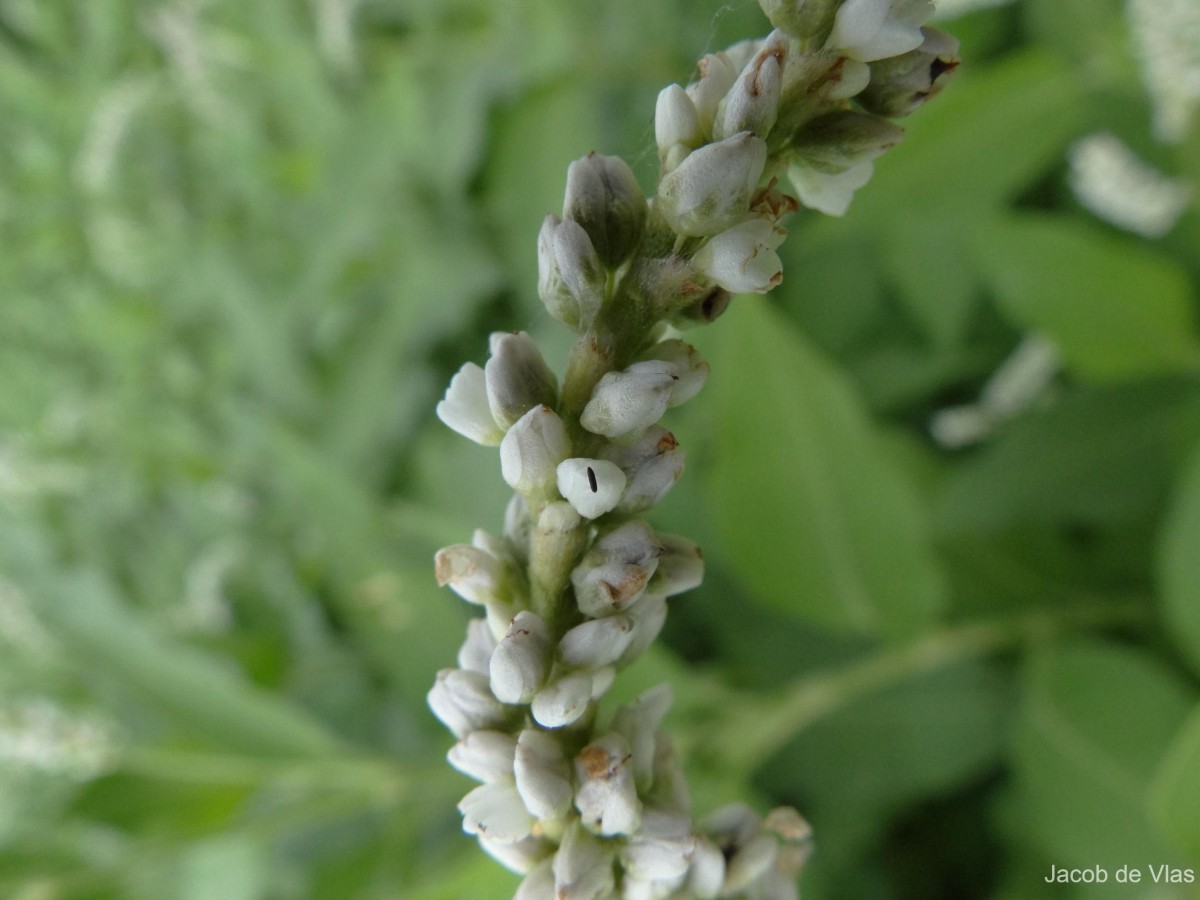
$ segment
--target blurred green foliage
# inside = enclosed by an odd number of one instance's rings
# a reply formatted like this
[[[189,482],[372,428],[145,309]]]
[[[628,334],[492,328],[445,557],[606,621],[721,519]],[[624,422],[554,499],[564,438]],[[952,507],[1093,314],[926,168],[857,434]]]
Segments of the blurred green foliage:
[[[16,900],[362,898],[485,900],[509,896],[516,882],[460,835],[454,803],[469,785],[441,761],[450,740],[423,705],[435,669],[452,663],[468,611],[431,582],[433,549],[498,524],[505,497],[493,453],[456,439],[430,413],[450,374],[464,358],[481,361],[490,329],[530,329],[561,365],[568,343],[536,302],[534,240],[543,214],[559,207],[566,163],[592,149],[630,158],[648,189],[655,178],[651,116],[658,88],[687,78],[697,55],[766,30],[755,3],[510,0],[90,0],[86,2],[0,2],[0,807],[0,896]],[[694,341],[714,363],[710,388],[670,423],[689,452],[689,472],[661,511],[660,526],[702,540],[710,567],[705,587],[674,602],[663,647],[626,675],[625,693],[666,677],[679,697],[669,723],[686,749],[698,807],[737,796],[794,804],[813,818],[819,848],[804,883],[808,899],[1197,897],[1195,886],[1154,885],[1147,866],[1200,866],[1200,218],[1195,200],[1165,237],[1142,239],[1093,217],[1068,190],[1067,147],[1089,132],[1108,131],[1200,195],[1200,128],[1174,143],[1158,143],[1121,2],[1022,0],[954,20],[966,63],[946,94],[921,112],[843,220],[798,215],[785,248],[785,285],[768,298],[744,298]],[[1025,406],[990,423],[975,445],[953,450],[930,437],[937,411],[975,400],[991,374],[1031,332],[1059,347],[1062,371]],[[1046,886],[1049,865],[1146,868],[1140,887]]]

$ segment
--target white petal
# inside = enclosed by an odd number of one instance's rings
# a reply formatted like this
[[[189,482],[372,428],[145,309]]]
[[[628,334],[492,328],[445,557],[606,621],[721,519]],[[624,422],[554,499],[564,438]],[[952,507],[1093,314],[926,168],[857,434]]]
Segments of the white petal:
[[[583,672],[564,677],[546,686],[534,696],[531,706],[533,717],[538,723],[547,728],[558,728],[568,725],[577,720],[583,715],[591,698],[592,686],[592,678]]]
[[[614,615],[599,619],[589,620],[569,630],[563,637],[559,646],[559,653],[564,663],[570,667],[594,669],[609,665],[619,659],[633,640],[635,629],[634,620],[625,615]]]
[[[572,458],[560,463],[557,469],[557,484],[559,492],[583,518],[593,519],[612,510],[620,500],[626,486],[626,476],[619,467],[610,461],[585,458]]]
[[[484,369],[473,363],[465,363],[453,377],[443,399],[437,404],[436,415],[451,429],[480,444],[494,446],[500,443],[504,433],[492,416],[488,402]]]
[[[451,748],[446,757],[455,769],[481,782],[488,783],[510,779],[513,775],[517,741],[510,735],[499,731],[478,730],[468,734]]]
[[[482,785],[469,792],[457,806],[463,815],[463,830],[470,834],[481,834],[500,842],[515,842],[530,836],[535,820],[525,807],[514,786],[509,783],[492,783]]]
[[[798,197],[805,206],[833,216],[842,216],[847,211],[855,191],[867,183],[873,174],[874,162],[868,161],[841,172],[832,174],[819,172],[809,167],[798,164],[789,167],[788,176],[797,192]]]

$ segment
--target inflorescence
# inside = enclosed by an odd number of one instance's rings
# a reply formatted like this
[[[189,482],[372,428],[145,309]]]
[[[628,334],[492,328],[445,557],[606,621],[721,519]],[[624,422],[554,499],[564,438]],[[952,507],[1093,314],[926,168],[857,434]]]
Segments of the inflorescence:
[[[500,537],[479,529],[470,543],[446,547],[436,554],[436,579],[485,613],[470,621],[456,667],[439,672],[428,704],[458,740],[447,757],[454,767],[481,783],[459,803],[464,829],[501,863],[525,876],[515,900],[638,900],[735,897],[769,900],[796,898],[796,877],[810,849],[810,828],[795,810],[780,807],[762,818],[745,804],[730,805],[695,823],[680,763],[661,725],[672,699],[665,684],[607,715],[597,707],[619,672],[649,648],[665,622],[668,598],[699,585],[704,567],[699,547],[684,537],[658,532],[640,517],[664,498],[684,470],[684,451],[659,418],[700,391],[710,367],[676,330],[715,319],[736,293],[766,293],[782,280],[783,219],[802,206],[840,216],[872,173],[873,161],[903,136],[889,119],[909,114],[938,92],[957,63],[955,39],[924,25],[934,10],[926,0],[759,0],[776,30],[762,40],[745,41],[700,60],[696,81],[661,91],[654,116],[661,178],[648,201],[629,166],[618,158],[592,153],[569,166],[563,215],[548,215],[538,236],[539,296],[552,316],[579,334],[561,385],[526,332],[493,334],[486,367],[467,362],[456,374],[436,412],[445,424],[479,444],[499,447],[501,475],[514,492]],[[781,175],[793,185],[795,197],[778,189]]]

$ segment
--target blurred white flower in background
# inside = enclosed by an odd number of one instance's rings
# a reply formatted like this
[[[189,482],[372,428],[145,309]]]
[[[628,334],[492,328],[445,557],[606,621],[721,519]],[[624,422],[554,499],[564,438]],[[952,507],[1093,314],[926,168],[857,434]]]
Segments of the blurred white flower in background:
[[[1122,229],[1150,238],[1162,236],[1172,228],[1191,200],[1191,192],[1184,183],[1170,178],[1147,164],[1111,133],[1096,133],[1081,139],[1072,146],[1068,154],[1070,165],[1069,184],[1080,203],[1100,218]]]
[[[1200,4],[1195,0],[1130,0],[1127,10],[1147,89],[1153,102],[1155,131],[1160,139],[1174,142],[1182,139],[1200,102]]]

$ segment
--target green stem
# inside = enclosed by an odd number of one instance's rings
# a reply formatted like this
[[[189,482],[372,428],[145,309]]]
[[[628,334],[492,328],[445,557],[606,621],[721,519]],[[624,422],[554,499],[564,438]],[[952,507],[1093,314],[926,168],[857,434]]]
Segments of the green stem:
[[[706,744],[721,753],[720,767],[745,776],[818,719],[873,692],[913,677],[968,660],[991,656],[1081,630],[1101,630],[1137,624],[1145,618],[1145,601],[1111,601],[1068,609],[1032,612],[1012,619],[958,626],[936,632],[909,644],[893,648],[829,674],[806,677],[775,695],[763,698],[733,698],[722,704],[720,719],[705,726]]]

